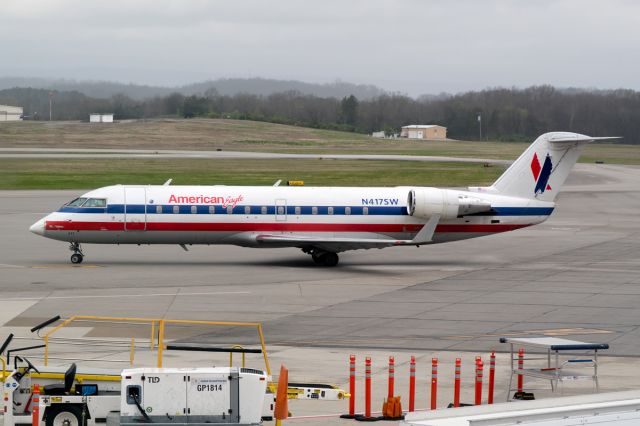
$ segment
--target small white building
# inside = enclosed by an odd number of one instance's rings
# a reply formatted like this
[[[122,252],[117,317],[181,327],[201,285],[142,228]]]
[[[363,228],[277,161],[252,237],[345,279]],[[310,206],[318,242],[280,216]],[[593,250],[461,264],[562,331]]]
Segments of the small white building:
[[[447,137],[447,128],[442,126],[436,125],[411,125],[402,127],[401,133],[401,137],[412,139],[437,140],[445,140]]]
[[[21,107],[4,105],[0,105],[0,122],[7,121],[18,121],[22,120],[23,114],[23,108]]]
[[[384,131],[379,131],[377,132],[373,132],[371,136],[374,138],[385,138],[386,136]]]
[[[90,116],[89,122],[92,123],[113,123],[114,119],[113,120],[114,114],[112,113],[91,113]]]

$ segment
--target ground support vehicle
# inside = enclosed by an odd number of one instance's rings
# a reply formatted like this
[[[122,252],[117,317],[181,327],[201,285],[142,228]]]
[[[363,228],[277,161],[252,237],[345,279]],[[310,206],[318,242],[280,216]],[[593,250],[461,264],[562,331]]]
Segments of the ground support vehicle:
[[[130,426],[145,423],[198,426],[206,424],[210,426],[218,424],[256,425],[261,423],[265,404],[267,399],[266,388],[269,376],[261,370],[238,367],[188,368],[140,368],[123,370],[121,374],[121,387],[118,391],[110,390],[100,390],[99,385],[86,383],[80,384],[76,382],[76,368],[73,364],[65,373],[64,384],[52,384],[44,386],[40,395],[34,394],[24,403],[17,403],[14,398],[26,382],[21,382],[27,373],[34,368],[30,363],[28,368],[14,371],[5,381],[3,388],[4,402],[4,426],[13,426],[23,424],[43,426],[95,426],[102,424]],[[10,409],[11,405],[19,409],[17,413]]]
[[[126,362],[133,368],[136,351],[145,351],[157,359],[156,371],[163,371],[163,353],[170,351],[193,351],[229,353],[229,371],[238,371],[239,378],[252,371],[257,371],[265,377],[265,391],[260,405],[262,419],[271,420],[273,416],[275,395],[277,391],[277,384],[270,381],[270,369],[263,336],[260,324],[217,321],[170,320],[161,318],[136,318],[77,316],[66,318],[56,316],[32,328],[31,333],[37,332],[37,338],[21,337],[16,338],[35,341],[27,346],[9,348],[14,334],[9,335],[0,346],[1,381],[3,390],[2,425],[31,424],[35,388],[39,387],[42,392],[39,396],[42,405],[37,422],[45,426],[95,426],[109,420],[110,425],[120,422],[120,416],[112,414],[119,411],[122,385],[122,369],[110,369],[82,366],[70,369],[48,365],[50,360],[76,362],[99,362],[100,366],[113,362]],[[180,326],[220,326],[257,328],[261,348],[248,349],[238,345],[226,347],[170,341],[165,338],[167,325]],[[142,335],[149,335],[150,339],[140,344],[140,338],[127,340],[91,338],[55,337],[56,333],[73,323],[93,326],[104,324],[121,324],[132,328],[138,326],[149,327],[148,331],[142,330]],[[308,383],[289,383],[287,394],[289,399],[338,400],[349,397],[348,393],[332,385]],[[248,353],[260,355],[264,360],[264,370],[245,369],[245,357]],[[30,353],[43,348],[43,356],[34,355],[43,361],[37,368],[23,355],[26,351]],[[239,397],[240,422],[246,422],[248,414],[242,412],[244,394],[240,391]],[[234,407],[229,407],[223,417],[221,412],[214,414],[229,424]],[[233,358],[234,352],[242,355],[241,367],[234,367]],[[58,385],[57,394],[52,394],[45,389],[51,385]],[[61,416],[64,405],[75,408]],[[195,415],[187,416],[187,423],[197,422]],[[129,359],[121,358],[124,352],[129,353]],[[47,327],[53,327],[45,333],[40,331]],[[143,392],[140,396],[142,403],[145,396]],[[200,359],[199,363],[211,364]]]
[[[122,374],[122,395],[120,409],[120,422],[121,426],[136,425],[144,421],[156,424],[209,424],[260,424],[266,392],[268,377],[262,370],[237,367],[214,367],[212,368],[144,368],[124,370]]]

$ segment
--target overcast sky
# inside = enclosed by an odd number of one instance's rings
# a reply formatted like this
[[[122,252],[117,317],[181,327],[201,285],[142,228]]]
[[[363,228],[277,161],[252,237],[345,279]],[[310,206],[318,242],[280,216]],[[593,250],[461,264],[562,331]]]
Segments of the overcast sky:
[[[387,0],[278,0],[225,0],[125,0],[94,1],[80,0],[0,0],[0,76],[17,76],[105,80],[170,86],[223,77],[263,77],[325,83],[337,80],[373,85],[414,96],[425,93],[456,92],[502,86],[556,85],[561,87],[626,88],[640,90],[640,1],[632,0]]]

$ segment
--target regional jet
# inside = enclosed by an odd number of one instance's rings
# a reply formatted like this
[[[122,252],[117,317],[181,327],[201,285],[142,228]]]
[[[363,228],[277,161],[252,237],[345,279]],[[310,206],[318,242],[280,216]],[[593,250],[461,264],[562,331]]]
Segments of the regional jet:
[[[554,200],[586,143],[604,138],[565,132],[552,132],[541,135],[490,187],[470,187],[465,190],[413,186],[405,187],[316,187],[294,186],[195,186],[159,185],[114,185],[93,190],[69,202],[31,226],[30,231],[41,236],[70,243],[71,263],[81,263],[84,255],[80,244],[176,244],[186,250],[189,244],[231,244],[245,247],[266,248],[295,247],[310,255],[315,263],[324,266],[336,266],[339,260],[338,253],[350,250],[423,245],[456,241],[515,230],[541,223],[551,215],[555,206]]]

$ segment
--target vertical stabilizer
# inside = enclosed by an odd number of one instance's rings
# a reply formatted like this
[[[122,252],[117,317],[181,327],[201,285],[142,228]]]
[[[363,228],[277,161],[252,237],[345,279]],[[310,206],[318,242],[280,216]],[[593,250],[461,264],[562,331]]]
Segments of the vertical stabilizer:
[[[492,191],[505,195],[524,198],[534,198],[541,201],[553,201],[559,192],[574,165],[577,161],[585,144],[594,140],[609,139],[614,138],[596,138],[569,132],[551,132],[539,136],[529,147],[498,179],[491,187]]]

